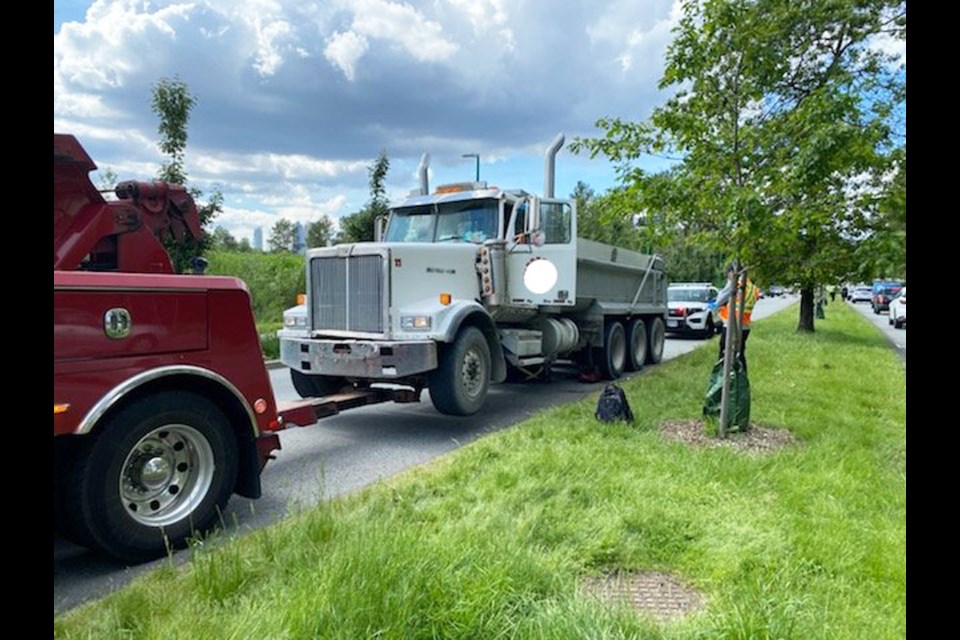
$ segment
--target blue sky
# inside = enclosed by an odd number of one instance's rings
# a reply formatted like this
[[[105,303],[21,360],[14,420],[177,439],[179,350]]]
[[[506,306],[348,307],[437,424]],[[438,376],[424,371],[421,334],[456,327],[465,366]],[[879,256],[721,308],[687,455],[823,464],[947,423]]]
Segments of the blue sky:
[[[336,220],[361,208],[369,196],[367,168],[382,149],[390,160],[387,194],[395,203],[417,186],[416,169],[422,153],[431,153],[431,185],[473,179],[476,161],[463,154],[479,153],[481,179],[498,186],[543,193],[543,151],[559,131],[572,138],[599,134],[594,121],[606,115],[642,121],[666,98],[657,89],[667,45],[680,14],[680,0],[269,0],[54,0],[54,132],[75,134],[101,170],[112,169],[120,179],[153,179],[164,157],[157,146],[157,117],[150,111],[151,88],[158,79],[180,77],[198,101],[190,118],[186,165],[190,183],[208,193],[215,187],[223,191],[225,212],[215,221],[239,237],[251,238],[255,226],[268,230],[280,216],[307,223],[325,214]],[[579,179],[601,193],[615,183],[615,169],[604,159],[591,160],[563,149],[556,160],[557,196],[568,196]]]

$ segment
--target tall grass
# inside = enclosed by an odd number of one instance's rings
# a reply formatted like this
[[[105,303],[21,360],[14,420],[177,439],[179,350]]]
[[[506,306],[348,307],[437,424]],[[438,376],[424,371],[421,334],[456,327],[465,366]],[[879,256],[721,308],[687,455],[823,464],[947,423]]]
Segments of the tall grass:
[[[658,427],[665,420],[698,418],[714,349],[702,348],[634,378],[624,384],[638,424],[600,424],[592,416],[595,398],[543,412],[509,430],[488,436],[431,464],[348,497],[305,511],[271,528],[201,548],[185,569],[156,572],[107,598],[54,620],[56,638],[746,638],[901,638],[905,636],[906,578],[905,372],[882,336],[844,305],[833,305],[813,336],[794,333],[795,309],[755,323],[749,352],[753,422],[794,432],[801,444],[773,454],[749,455],[726,448],[695,449],[661,437]],[[583,596],[577,584],[581,577],[634,569],[672,572],[705,595],[706,610],[668,625]]]
[[[256,252],[235,252],[213,251],[208,254],[209,264],[207,271],[210,275],[226,275],[238,277],[245,282],[250,290],[255,317],[258,324],[281,323],[283,310],[295,305],[297,294],[305,292],[305,261],[303,256],[291,254],[272,254]]]

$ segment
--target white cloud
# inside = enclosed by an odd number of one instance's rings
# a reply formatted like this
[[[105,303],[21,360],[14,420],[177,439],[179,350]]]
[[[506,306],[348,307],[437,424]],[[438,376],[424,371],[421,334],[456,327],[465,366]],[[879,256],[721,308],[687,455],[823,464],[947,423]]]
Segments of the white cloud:
[[[88,10],[86,23],[66,23],[54,40],[54,73],[63,81],[92,90],[122,87],[128,78],[143,68],[152,57],[144,52],[163,52],[176,40],[178,31],[188,19],[196,5],[187,3],[169,5],[151,12],[143,11],[144,3],[133,0],[96,0]]]
[[[380,42],[397,48],[419,62],[440,62],[448,60],[458,49],[458,45],[444,38],[442,25],[438,22],[425,18],[423,14],[409,4],[392,2],[384,0],[355,0],[343,6],[353,15],[349,30],[336,32],[326,40],[324,54],[351,82],[355,80],[357,63],[371,47]]]
[[[325,57],[339,68],[348,80],[353,81],[355,77],[355,65],[369,47],[367,39],[363,36],[352,31],[338,32],[328,39],[324,52]]]
[[[638,64],[643,68],[650,68],[652,61],[659,63],[659,55],[672,37],[671,31],[682,16],[682,0],[674,0],[670,3],[659,2],[656,11],[651,6],[623,0],[604,5],[604,10],[598,11],[597,18],[585,29],[589,41],[595,45],[609,47],[614,51],[613,60],[624,73],[631,72]],[[669,10],[665,13],[661,7],[669,3]],[[659,64],[653,68],[659,73]]]

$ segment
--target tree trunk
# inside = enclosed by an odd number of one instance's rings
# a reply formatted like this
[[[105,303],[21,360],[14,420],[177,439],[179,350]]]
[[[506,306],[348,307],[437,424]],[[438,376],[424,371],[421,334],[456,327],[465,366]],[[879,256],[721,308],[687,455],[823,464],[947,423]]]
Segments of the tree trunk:
[[[797,332],[807,332],[811,333],[815,331],[814,324],[815,303],[814,290],[813,286],[804,285],[801,289],[801,297],[799,322],[797,328]]]

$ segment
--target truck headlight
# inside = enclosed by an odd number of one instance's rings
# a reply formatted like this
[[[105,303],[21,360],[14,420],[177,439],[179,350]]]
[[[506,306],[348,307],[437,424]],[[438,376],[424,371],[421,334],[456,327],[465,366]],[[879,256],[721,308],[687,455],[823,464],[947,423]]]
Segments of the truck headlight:
[[[401,316],[400,323],[402,330],[409,331],[423,331],[430,330],[432,326],[432,318],[429,316]]]
[[[304,329],[307,328],[307,319],[306,315],[294,314],[284,314],[284,326],[287,328],[300,328]]]

